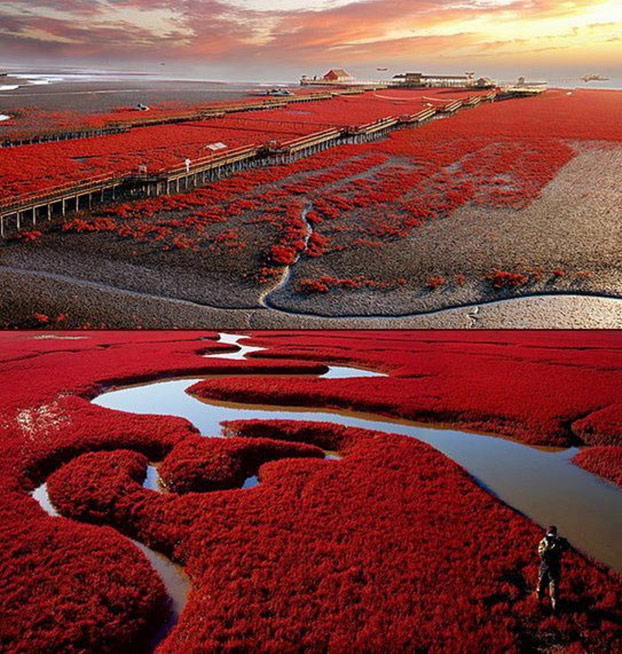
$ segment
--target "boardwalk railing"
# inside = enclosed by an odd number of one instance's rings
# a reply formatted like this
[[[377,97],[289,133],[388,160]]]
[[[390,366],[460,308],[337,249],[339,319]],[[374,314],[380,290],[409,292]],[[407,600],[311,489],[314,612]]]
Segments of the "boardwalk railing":
[[[124,175],[108,174],[64,184],[48,190],[16,197],[0,198],[0,239],[14,236],[27,227],[33,229],[42,221],[50,221],[58,215],[65,219],[67,214],[90,208],[96,203],[112,202],[119,197],[146,197],[176,193],[200,186],[216,179],[257,166],[288,163],[342,143],[361,143],[382,137],[393,129],[409,125],[421,125],[441,114],[452,114],[462,108],[475,106],[482,101],[494,101],[496,94],[492,93],[485,96],[475,96],[463,101],[453,101],[440,108],[429,107],[417,113],[383,118],[363,125],[327,129],[284,141],[249,145],[207,155],[190,163],[153,171],[129,172]]]

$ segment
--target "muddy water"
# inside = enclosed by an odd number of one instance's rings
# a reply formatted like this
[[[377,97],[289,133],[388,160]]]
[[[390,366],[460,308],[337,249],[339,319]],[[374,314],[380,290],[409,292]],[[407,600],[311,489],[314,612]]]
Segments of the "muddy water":
[[[362,414],[268,406],[254,406],[202,401],[185,392],[200,378],[165,381],[115,390],[99,396],[92,402],[102,407],[140,414],[173,415],[187,418],[206,436],[221,436],[220,423],[225,420],[274,419],[327,421],[342,425],[359,427],[414,437],[431,445],[465,468],[480,484],[505,502],[541,525],[556,524],[573,545],[598,560],[622,572],[622,491],[569,462],[577,449],[534,448],[509,439],[447,429],[434,429],[403,421]],[[356,376],[356,371],[350,371],[350,376]]]

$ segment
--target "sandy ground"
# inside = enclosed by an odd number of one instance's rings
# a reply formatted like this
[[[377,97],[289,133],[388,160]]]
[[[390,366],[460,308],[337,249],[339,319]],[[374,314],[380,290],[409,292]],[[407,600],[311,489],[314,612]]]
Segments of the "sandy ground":
[[[617,297],[622,295],[622,250],[619,236],[622,231],[622,147],[608,143],[585,142],[572,144],[578,153],[527,208],[520,210],[464,206],[449,217],[430,222],[414,232],[408,239],[395,241],[378,249],[328,254],[319,259],[302,259],[293,272],[289,284],[271,297],[274,306],[287,311],[328,315],[400,315],[425,312],[510,296],[559,293],[587,293]],[[395,292],[359,291],[305,296],[295,292],[295,285],[303,278],[317,278],[324,274],[343,279],[358,275],[380,281],[406,277],[407,284]],[[542,271],[542,281],[531,280],[527,285],[514,291],[495,292],[484,276],[495,268],[516,272]],[[426,285],[430,276],[443,276],[449,281],[441,287],[431,291]],[[464,275],[466,282],[461,286],[454,281],[456,275]],[[562,268],[565,276],[557,278],[551,272]]]
[[[0,247],[0,266],[61,275],[66,278],[89,281],[105,286],[227,308],[256,308],[259,304],[260,287],[252,281],[257,271],[256,256],[236,256],[226,251],[162,251],[159,245],[137,243],[133,240],[121,239],[105,234],[67,234],[60,237],[56,235],[27,247],[16,241]],[[256,249],[264,246],[269,234],[254,227],[252,231]]]
[[[36,107],[49,111],[106,112],[120,106],[133,106],[140,102],[150,105],[169,102],[182,103],[192,103],[212,101],[231,101],[245,96],[245,90],[252,88],[252,84],[220,84],[212,82],[176,81],[155,81],[137,76],[136,78],[111,81],[79,81],[55,82],[46,86],[28,85],[26,81],[10,77],[2,78],[0,85],[24,85],[17,89],[9,91],[0,91],[0,112],[7,113],[11,108]]]
[[[151,328],[252,329],[303,328],[361,329],[451,328],[472,329],[519,328],[619,328],[622,324],[622,299],[591,297],[571,295],[519,298],[460,308],[442,310],[418,316],[366,318],[323,318],[315,316],[298,316],[267,309],[224,309],[168,297],[116,289],[92,282],[69,281],[49,273],[16,272],[0,268],[0,280],[3,290],[0,312],[0,327],[29,327],[42,326],[32,319],[33,311],[50,316],[49,324],[59,327],[128,328]],[[68,316],[60,322],[55,321],[61,315]]]

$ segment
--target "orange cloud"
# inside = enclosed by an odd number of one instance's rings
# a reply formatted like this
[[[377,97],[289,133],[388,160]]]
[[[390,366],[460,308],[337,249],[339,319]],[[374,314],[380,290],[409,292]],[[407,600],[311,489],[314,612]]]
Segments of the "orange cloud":
[[[53,0],[43,3],[26,0],[7,0],[0,5],[0,49],[26,56],[113,58],[128,61],[148,61],[155,51],[159,60],[194,62],[198,66],[224,66],[251,71],[261,66],[277,69],[316,72],[327,64],[373,68],[378,62],[392,66],[437,66],[460,58],[468,66],[470,61],[501,59],[518,65],[533,61],[536,53],[545,66],[550,53],[563,52],[586,59],[608,66],[622,33],[622,3],[618,0],[333,0],[203,0]],[[551,61],[559,62],[560,57],[551,54]]]

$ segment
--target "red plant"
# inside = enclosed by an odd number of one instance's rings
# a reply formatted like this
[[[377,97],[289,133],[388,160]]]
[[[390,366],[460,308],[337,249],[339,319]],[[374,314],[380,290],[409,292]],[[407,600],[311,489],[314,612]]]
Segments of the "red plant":
[[[273,245],[270,251],[271,258],[273,262],[282,265],[288,265],[294,262],[297,253],[295,249],[291,247],[284,246],[278,245]]]
[[[30,242],[38,240],[42,235],[41,231],[35,230],[31,230],[33,231],[23,232],[17,235],[19,239],[25,242]]]
[[[513,289],[527,284],[528,278],[525,274],[495,269],[493,271],[485,275],[485,279],[491,281],[493,288],[499,290],[508,288]]]
[[[330,275],[323,275],[316,280],[308,279],[303,279],[295,285],[297,291],[307,294],[318,293],[325,293],[332,289],[341,290],[354,290],[364,288],[373,288],[383,290],[389,290],[404,284],[406,280],[402,277],[393,282],[380,282],[360,276],[353,278],[337,278]]]
[[[612,482],[622,488],[622,446],[596,446],[581,450],[580,452],[573,457],[572,461],[577,465]]]
[[[428,280],[427,285],[430,290],[434,290],[442,286],[446,283],[446,278],[442,276],[435,277],[429,277]]]
[[[308,444],[285,443],[267,438],[251,439],[240,438],[228,440],[209,438],[205,439],[189,438],[175,446],[159,470],[160,476],[168,489],[176,493],[201,492],[237,488],[241,487],[245,479],[257,473],[261,465],[269,461],[284,458],[310,457],[325,458],[321,449]]]

